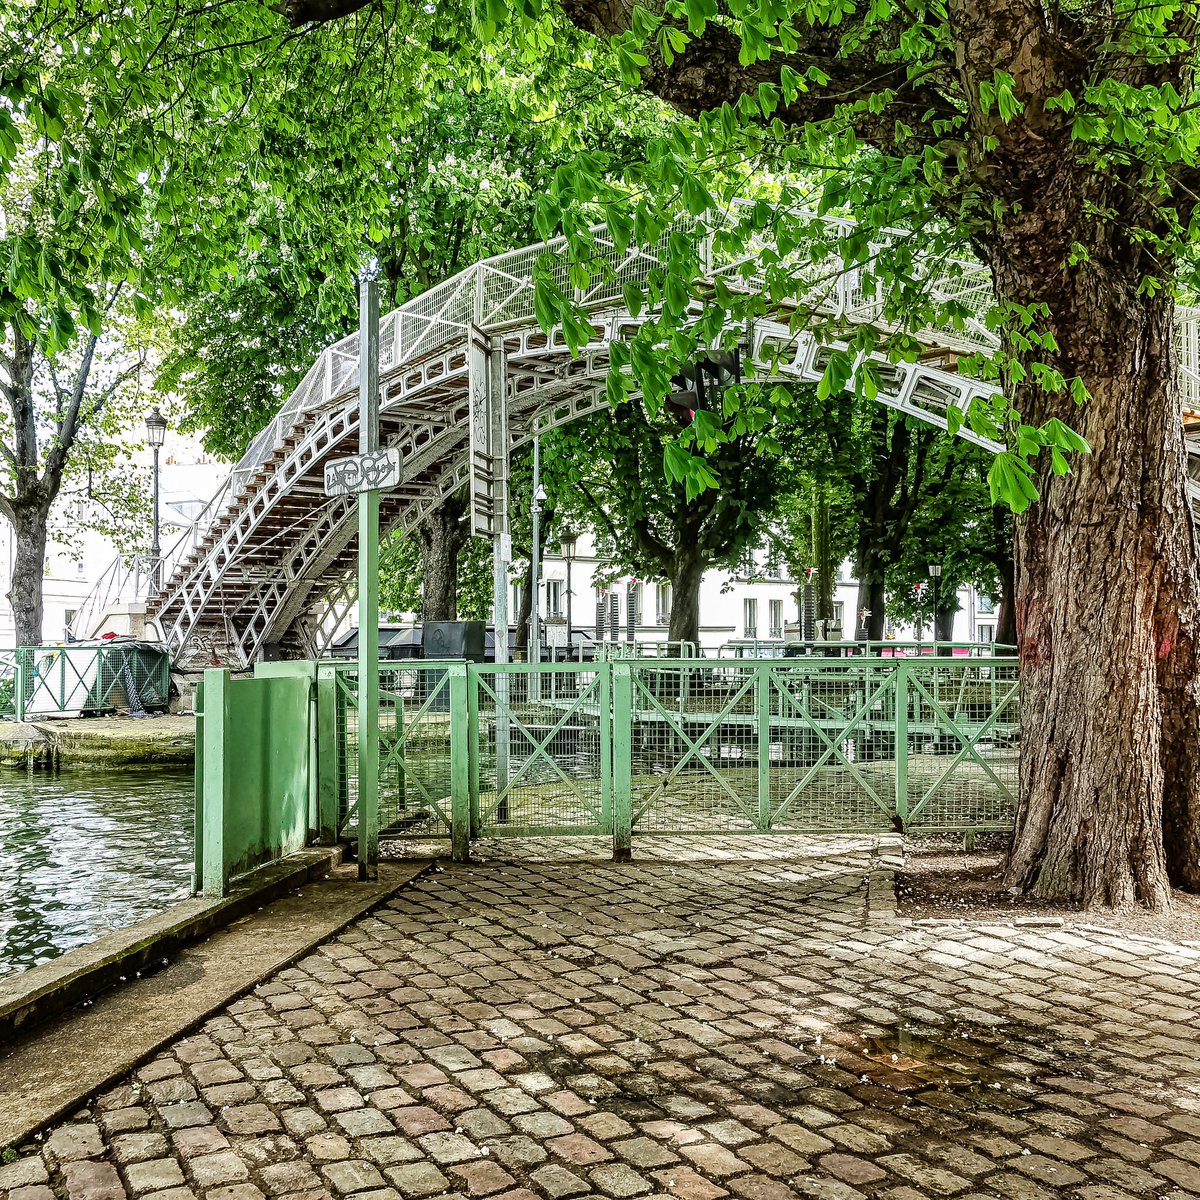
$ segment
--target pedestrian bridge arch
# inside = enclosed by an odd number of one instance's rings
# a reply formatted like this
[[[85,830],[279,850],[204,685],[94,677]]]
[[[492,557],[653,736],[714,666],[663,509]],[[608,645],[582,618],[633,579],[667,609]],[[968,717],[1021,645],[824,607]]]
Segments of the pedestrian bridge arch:
[[[479,262],[386,315],[380,322],[380,444],[400,447],[405,462],[403,482],[381,496],[381,530],[412,529],[446,496],[487,473],[510,448],[605,405],[610,346],[631,337],[643,319],[630,313],[623,298],[627,282],[644,282],[661,264],[666,244],[622,249],[598,234],[600,264],[591,287],[574,293],[596,332],[582,352],[573,355],[560,331],[544,332],[534,313],[534,272],[539,262],[550,262],[566,287],[567,245],[562,241],[538,244]],[[273,645],[310,658],[325,649],[353,600],[357,521],[354,497],[327,498],[322,487],[325,463],[358,450],[358,333],[325,348],[269,425],[259,433],[200,517],[169,552],[160,568],[162,585],[147,606],[175,660],[184,665],[247,665]],[[876,363],[880,402],[945,429],[951,408],[965,411],[976,397],[994,394],[993,386],[957,373],[957,359],[997,344],[984,319],[992,303],[990,274],[976,261],[939,259],[925,263],[929,286],[936,298],[965,305],[974,316],[954,327],[928,328],[918,336],[927,350],[916,363]],[[755,320],[742,334],[742,356],[750,375],[796,381],[818,382],[835,347],[827,331],[871,322],[887,331],[879,299],[863,291],[857,273],[813,267],[803,247],[797,256],[797,295],[773,317]],[[743,291],[763,290],[764,281],[751,255],[709,266],[707,276]],[[119,580],[119,568],[83,607],[75,628],[96,617]],[[482,397],[489,385],[501,404],[500,428],[489,431]],[[1189,366],[1196,365],[1196,321],[1189,314],[1183,345]],[[832,241],[852,223],[830,218],[820,236]],[[959,434],[993,451],[1001,447],[963,427]],[[1200,408],[1200,379],[1193,370],[1186,378]],[[808,323],[796,331],[794,313],[808,313]]]

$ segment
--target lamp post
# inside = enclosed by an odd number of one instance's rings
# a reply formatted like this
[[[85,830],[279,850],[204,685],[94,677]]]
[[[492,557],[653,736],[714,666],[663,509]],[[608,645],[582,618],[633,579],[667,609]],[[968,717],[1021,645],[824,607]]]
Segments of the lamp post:
[[[566,636],[567,656],[568,660],[572,657],[573,643],[572,618],[572,594],[571,571],[572,562],[576,552],[577,536],[570,529],[564,529],[560,535],[560,552],[566,564]]]
[[[151,560],[148,593],[151,597],[158,595],[161,584],[159,576],[161,552],[160,541],[159,480],[159,452],[164,443],[167,422],[155,405],[146,416],[145,421],[147,440],[153,452],[153,506]]]
[[[918,657],[921,653],[921,646],[923,638],[923,620],[922,605],[924,590],[926,586],[923,582],[919,582],[914,585],[917,600],[916,607],[915,638]]]
[[[938,635],[938,626],[937,628],[940,582],[943,567],[939,564],[930,564],[927,569],[932,582],[932,609],[933,613],[932,626],[933,640],[935,655],[937,651]]]

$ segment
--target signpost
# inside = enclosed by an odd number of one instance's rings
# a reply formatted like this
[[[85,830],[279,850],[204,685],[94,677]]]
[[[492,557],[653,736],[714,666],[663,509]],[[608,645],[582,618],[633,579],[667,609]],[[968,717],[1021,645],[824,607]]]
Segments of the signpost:
[[[378,590],[380,493],[373,474],[379,454],[379,329],[378,266],[366,267],[360,275],[359,457],[332,464],[335,480],[357,474],[359,481],[371,477],[366,490],[358,490],[358,876],[360,880],[375,880],[378,876],[379,840],[379,717],[380,689],[378,655],[379,631],[379,597]]]

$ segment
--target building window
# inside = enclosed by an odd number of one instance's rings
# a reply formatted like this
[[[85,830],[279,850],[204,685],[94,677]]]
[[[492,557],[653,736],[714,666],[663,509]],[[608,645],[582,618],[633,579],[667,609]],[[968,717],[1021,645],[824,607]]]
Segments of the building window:
[[[833,605],[833,621],[834,625],[844,628],[844,602],[839,601],[835,601]]]
[[[757,598],[745,598],[744,603],[744,638],[757,638]]]
[[[632,606],[632,612],[627,615],[634,629],[638,628],[642,623],[642,609],[643,587],[642,583],[634,583],[629,594],[629,602]]]
[[[668,625],[670,621],[671,609],[671,587],[669,583],[659,583],[656,588],[656,624],[661,625]]]
[[[546,606],[548,619],[561,619],[563,611],[563,582],[556,579],[546,579]]]
[[[771,599],[769,603],[769,637],[774,638],[779,638],[783,636],[783,601],[779,599]]]
[[[994,626],[990,624],[981,624],[977,626],[977,641],[981,643],[992,643],[994,640]]]
[[[978,613],[988,615],[995,613],[995,601],[993,597],[978,594]]]
[[[511,583],[510,611],[509,616],[511,621],[515,621],[520,612],[524,588],[523,582],[517,581]]]
[[[69,633],[71,626],[76,614],[76,609],[67,608],[64,612],[64,627],[66,632]]]

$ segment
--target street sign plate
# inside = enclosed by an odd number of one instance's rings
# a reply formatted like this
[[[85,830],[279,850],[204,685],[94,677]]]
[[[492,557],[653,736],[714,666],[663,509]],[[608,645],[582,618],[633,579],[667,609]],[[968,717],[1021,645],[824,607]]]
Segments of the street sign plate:
[[[399,447],[388,447],[369,453],[329,462],[325,466],[325,494],[330,497],[352,495],[374,490],[385,490],[397,486],[402,479],[402,455]]]

